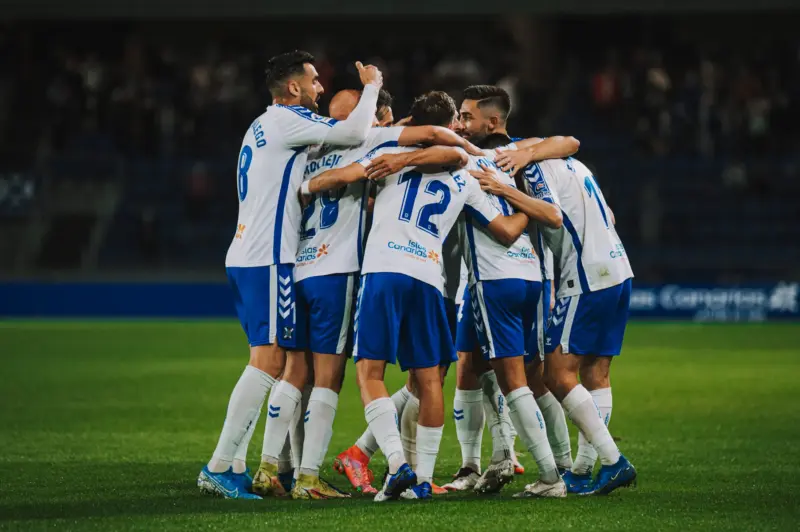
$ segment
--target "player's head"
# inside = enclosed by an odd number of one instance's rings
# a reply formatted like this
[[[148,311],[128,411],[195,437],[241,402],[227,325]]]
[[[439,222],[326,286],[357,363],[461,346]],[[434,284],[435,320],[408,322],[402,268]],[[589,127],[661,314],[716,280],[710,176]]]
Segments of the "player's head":
[[[511,138],[505,133],[492,133],[483,138],[477,145],[480,149],[493,149],[511,144],[512,142]]]
[[[350,89],[338,91],[332,98],[329,105],[329,116],[337,120],[346,120],[357,105],[361,95],[361,91]]]
[[[479,143],[481,139],[490,134],[500,132],[505,133],[507,119],[511,110],[510,98],[507,92],[500,87],[488,85],[475,85],[466,88],[463,93],[463,99],[460,110],[460,134],[475,143]]]
[[[376,111],[376,116],[379,126],[384,127],[390,126],[394,123],[393,109],[392,111],[393,98],[387,90],[381,89],[377,100]]]
[[[412,104],[410,111],[411,120],[411,124],[419,126],[424,125],[432,125],[446,127],[453,129],[458,129],[458,111],[454,100],[447,93],[440,91],[432,91],[416,98]]]
[[[314,112],[318,111],[318,100],[324,89],[319,80],[319,76],[313,64],[314,56],[307,52],[296,50],[275,56],[268,61],[266,72],[266,83],[274,101],[291,105],[300,105]]]
[[[360,91],[352,89],[346,89],[338,92],[333,96],[329,105],[329,116],[337,120],[344,120],[348,118],[357,105],[362,93]],[[391,106],[392,98],[388,92],[381,88],[377,101],[375,117],[373,121],[373,126],[388,126],[393,122],[393,118]]]

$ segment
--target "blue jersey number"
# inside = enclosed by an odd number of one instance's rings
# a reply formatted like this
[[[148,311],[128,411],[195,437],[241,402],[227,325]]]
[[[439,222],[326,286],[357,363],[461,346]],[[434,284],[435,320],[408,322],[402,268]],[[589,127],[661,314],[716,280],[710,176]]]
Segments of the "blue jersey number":
[[[252,162],[252,158],[253,154],[252,149],[249,145],[245,145],[242,149],[239,156],[238,169],[237,186],[239,201],[243,201],[246,197],[248,189],[248,172]]]
[[[429,180],[425,187],[425,193],[430,195],[437,196],[442,193],[438,202],[423,206],[419,211],[416,222],[416,226],[426,232],[438,238],[439,234],[438,226],[429,219],[435,215],[439,215],[445,212],[451,200],[451,193],[449,188],[445,183],[435,180]],[[402,174],[398,180],[398,184],[407,183],[407,187],[404,196],[399,217],[400,221],[410,222],[422,177],[420,172],[413,171]]]
[[[334,225],[338,218],[339,211],[338,204],[344,189],[339,189],[341,190],[327,193],[323,193],[320,197],[322,208],[320,215],[320,229],[326,229]],[[312,227],[307,227],[308,222],[315,211],[316,205],[316,199],[304,208],[301,224],[302,229],[300,238],[303,240],[313,238],[316,234],[316,228]]]
[[[601,199],[598,188],[593,176],[587,176],[584,181],[584,185],[590,197],[594,197],[604,221],[606,228],[608,228],[608,222],[606,212]]]

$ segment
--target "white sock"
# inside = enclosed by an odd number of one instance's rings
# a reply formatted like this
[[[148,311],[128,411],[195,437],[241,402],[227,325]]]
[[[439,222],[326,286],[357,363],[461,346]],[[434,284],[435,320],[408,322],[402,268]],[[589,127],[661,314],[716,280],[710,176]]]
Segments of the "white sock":
[[[572,421],[584,434],[597,451],[603,465],[613,465],[619,460],[620,456],[619,450],[602,419],[591,395],[583,386],[579,384],[569,392],[562,402],[563,407]]]
[[[598,456],[596,451],[583,434],[581,431],[578,438],[578,449],[575,462],[572,468],[573,473],[584,475],[592,473]],[[590,392],[606,426],[609,425],[612,408],[612,398],[611,387],[594,390]]]
[[[398,426],[397,409],[390,398],[380,398],[372,401],[365,408],[365,417],[371,431],[375,435],[380,448],[387,459],[390,474],[394,474],[405,462]]]
[[[443,433],[443,426],[437,427],[426,427],[419,424],[416,429],[416,442],[418,463],[415,469],[417,476],[418,482],[432,482],[435,465]]]
[[[333,432],[333,424],[338,404],[338,394],[331,389],[316,387],[311,391],[305,423],[305,438],[300,469],[300,473],[318,476],[319,470],[327,452]]]
[[[364,433],[360,436],[355,445],[367,456],[371,458],[378,449],[379,446],[375,438],[368,427]],[[412,395],[404,384],[399,390],[394,393],[391,397],[399,416],[402,416],[403,411],[409,399]]]
[[[561,405],[552,393],[549,392],[536,400],[545,422],[548,440],[558,467],[568,469],[572,468],[571,448],[569,430],[566,421],[566,417],[563,409]]]
[[[289,432],[291,447],[292,464],[294,471],[294,477],[296,480],[301,472],[301,466],[305,437],[305,425],[304,420],[307,413],[311,393],[313,389],[313,385],[306,385],[303,389],[300,403],[295,411],[295,414],[291,424]]]
[[[415,471],[418,463],[417,446],[417,424],[419,417],[420,404],[419,399],[412,395],[407,402],[400,418],[400,434],[406,461]]]
[[[481,450],[482,436],[486,417],[483,406],[483,399],[484,395],[482,390],[468,390],[456,389],[454,401],[454,416],[458,440],[461,448],[462,458],[462,467],[468,467],[480,473]]]
[[[239,474],[246,472],[247,468],[246,463],[248,447],[253,435],[259,419],[260,419],[261,407],[259,409],[254,419],[250,424],[247,432],[237,448],[235,453],[232,468],[233,466],[233,472]]]
[[[492,464],[511,457],[511,441],[510,437],[511,423],[506,411],[505,398],[500,391],[494,370],[482,374],[479,378],[484,396],[484,408],[486,421],[491,433],[493,447]]]
[[[280,381],[274,388],[269,398],[264,439],[262,449],[262,461],[276,464],[293,422],[297,421],[295,415],[300,406],[302,396],[302,392],[286,381]]]
[[[245,439],[251,425],[257,423],[259,411],[267,394],[275,383],[275,379],[266,373],[252,366],[247,365],[231,394],[222,430],[216,448],[208,465],[209,471],[220,473],[226,471],[231,467],[238,447]]]
[[[525,386],[512,391],[508,396],[508,406],[511,418],[522,440],[538,465],[541,480],[551,484],[557,482],[559,478],[557,468],[547,436],[547,431],[543,417],[529,387]]]

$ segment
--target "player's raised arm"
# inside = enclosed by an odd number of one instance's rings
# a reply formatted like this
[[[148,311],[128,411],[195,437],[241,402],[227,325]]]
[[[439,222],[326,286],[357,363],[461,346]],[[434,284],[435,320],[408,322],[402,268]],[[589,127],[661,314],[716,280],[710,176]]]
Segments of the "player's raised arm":
[[[579,150],[580,142],[572,136],[555,136],[544,139],[538,138],[523,139],[514,143],[517,149],[504,150],[498,154],[495,161],[498,166],[505,171],[514,174],[532,162],[571,156]]]
[[[480,170],[471,170],[470,174],[478,180],[482,189],[495,195],[506,199],[515,209],[524,213],[530,218],[553,228],[560,228],[563,222],[560,209],[554,204],[544,200],[533,198],[514,187],[502,183],[495,179],[492,172],[484,168]]]
[[[482,155],[482,151],[470,142],[452,130],[441,126],[408,126],[403,129],[398,139],[398,144],[402,146],[411,146],[421,144],[438,145],[459,147],[465,150],[469,154],[478,156]]]
[[[432,147],[399,153],[387,153],[372,159],[367,167],[367,179],[380,179],[397,172],[406,167],[429,166],[438,166],[462,168],[468,163],[469,158],[466,152],[459,147],[441,146],[432,146]]]
[[[324,143],[344,146],[357,145],[365,141],[375,118],[376,108],[379,91],[382,85],[382,74],[378,68],[371,65],[365,66],[360,62],[356,62],[360,77],[364,87],[359,103],[346,120],[335,123],[324,139]]]

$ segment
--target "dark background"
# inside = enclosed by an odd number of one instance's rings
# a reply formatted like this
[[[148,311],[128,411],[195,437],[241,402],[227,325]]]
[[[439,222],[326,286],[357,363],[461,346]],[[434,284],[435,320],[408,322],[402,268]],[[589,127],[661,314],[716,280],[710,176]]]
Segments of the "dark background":
[[[328,97],[338,89],[358,86],[353,60],[377,63],[385,73],[385,86],[395,97],[395,116],[402,117],[414,96],[431,89],[447,90],[459,101],[461,88],[474,83],[498,83],[511,90],[514,108],[509,131],[515,136],[574,134],[582,143],[578,157],[592,168],[613,210],[637,278],[653,282],[754,282],[797,279],[800,262],[800,183],[800,37],[796,12],[766,9],[787,3],[762,2],[757,13],[747,2],[701,2],[683,3],[595,2],[525,3],[523,15],[508,2],[493,2],[491,8],[510,14],[470,14],[487,8],[474,2],[401,2],[336,7],[324,1],[296,5],[246,1],[208,2],[62,2],[0,2],[0,273],[7,278],[75,278],[222,279],[225,252],[236,223],[235,163],[243,132],[270,101],[263,85],[263,67],[268,56],[298,47],[314,52]],[[314,7],[315,16],[287,12]]]

